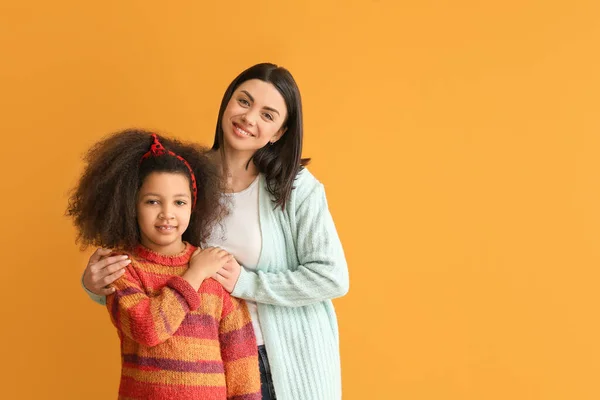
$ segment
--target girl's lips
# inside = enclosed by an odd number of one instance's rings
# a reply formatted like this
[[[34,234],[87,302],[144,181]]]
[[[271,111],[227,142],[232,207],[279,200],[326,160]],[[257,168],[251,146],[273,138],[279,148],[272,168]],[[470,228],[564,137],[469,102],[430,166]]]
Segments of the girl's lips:
[[[168,225],[158,225],[160,226],[155,226],[155,227],[159,232],[167,234],[173,232],[176,228],[176,226]]]

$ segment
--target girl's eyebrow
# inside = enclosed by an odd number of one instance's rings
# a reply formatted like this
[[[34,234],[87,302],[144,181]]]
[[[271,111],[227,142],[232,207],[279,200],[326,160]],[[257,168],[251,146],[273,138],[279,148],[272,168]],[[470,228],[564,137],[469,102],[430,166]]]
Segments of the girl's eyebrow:
[[[162,197],[161,195],[154,193],[147,193],[143,195],[143,197],[152,196],[158,197]],[[181,194],[175,194],[174,197],[190,197],[190,195],[183,193],[179,193]]]

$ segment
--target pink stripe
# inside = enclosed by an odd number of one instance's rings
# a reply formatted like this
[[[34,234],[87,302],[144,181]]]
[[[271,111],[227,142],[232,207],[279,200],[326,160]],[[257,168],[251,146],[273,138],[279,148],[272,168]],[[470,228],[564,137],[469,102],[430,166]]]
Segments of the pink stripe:
[[[216,319],[209,315],[188,314],[180,325],[179,329],[175,332],[174,336],[180,336],[214,340],[218,340],[218,323]]]
[[[124,363],[131,364],[134,366],[151,367],[156,369],[173,371],[184,372],[211,373],[224,373],[223,363],[220,361],[207,361],[201,360],[193,362],[178,360],[167,359],[147,357],[142,357],[135,354],[124,354],[123,359]]]
[[[262,396],[260,392],[258,392],[256,393],[250,394],[238,395],[231,397],[226,398],[229,400],[261,400],[262,398]]]
[[[142,382],[137,381],[134,379],[126,377],[122,377],[119,392],[120,396],[138,399],[168,399],[187,400],[210,399],[226,399],[227,395],[225,386],[220,387],[202,386],[172,385]]]

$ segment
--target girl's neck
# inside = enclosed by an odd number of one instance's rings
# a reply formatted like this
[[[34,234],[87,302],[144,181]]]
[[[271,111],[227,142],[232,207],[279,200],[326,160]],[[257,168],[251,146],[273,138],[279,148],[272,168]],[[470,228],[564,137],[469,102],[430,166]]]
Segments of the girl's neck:
[[[141,240],[141,245],[146,248],[153,252],[163,256],[172,256],[180,254],[185,250],[186,244],[181,239],[172,243],[168,245],[160,245],[152,242],[142,237]]]
[[[166,253],[161,250],[158,252],[151,248],[141,244],[135,249],[135,256],[155,264],[163,266],[168,266],[179,267],[188,265],[192,254],[197,248],[185,242],[183,242],[183,248],[178,252],[174,254]]]
[[[226,150],[224,151],[215,151],[214,155],[217,161],[221,166],[224,173],[226,173],[227,185],[228,192],[239,192],[247,188],[256,178],[259,172],[254,163],[250,161],[252,154],[244,152],[235,152]]]

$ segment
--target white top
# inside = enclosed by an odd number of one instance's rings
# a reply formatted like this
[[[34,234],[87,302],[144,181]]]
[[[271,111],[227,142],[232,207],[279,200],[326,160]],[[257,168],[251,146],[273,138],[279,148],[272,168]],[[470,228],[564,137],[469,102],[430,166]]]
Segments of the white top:
[[[206,243],[207,247],[220,247],[233,254],[238,262],[244,267],[251,270],[256,270],[262,246],[262,240],[259,221],[258,186],[258,176],[247,188],[239,192],[226,194],[231,201],[228,215],[215,227]],[[264,341],[258,315],[256,302],[246,301],[250,314],[258,345],[263,345]]]

